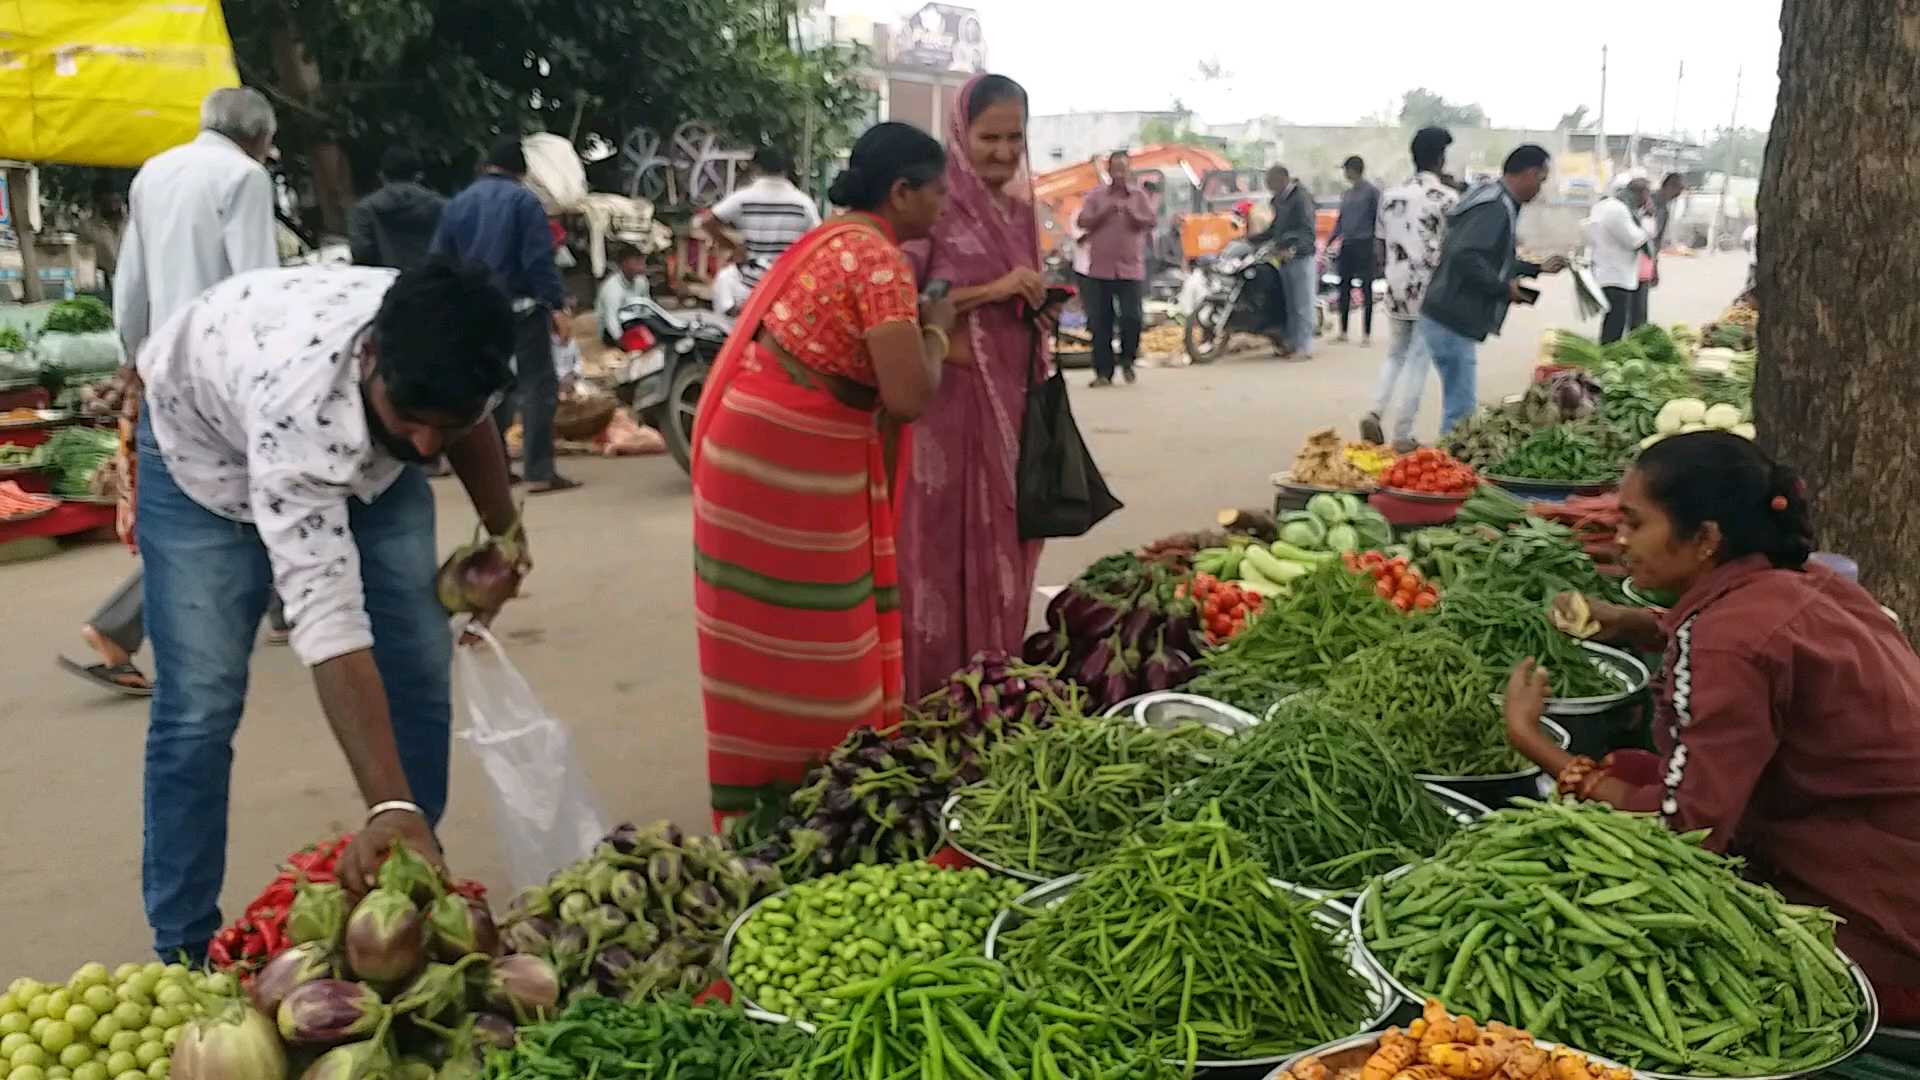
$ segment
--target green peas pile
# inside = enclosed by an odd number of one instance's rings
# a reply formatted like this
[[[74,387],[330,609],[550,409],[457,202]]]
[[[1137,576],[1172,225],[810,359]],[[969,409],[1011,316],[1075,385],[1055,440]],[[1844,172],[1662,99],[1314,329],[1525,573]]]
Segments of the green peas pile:
[[[822,1019],[839,1013],[846,1005],[831,992],[848,983],[868,978],[903,963],[923,963],[958,954],[979,953],[994,916],[1027,888],[1022,883],[974,869],[945,870],[923,862],[859,866],[797,885],[761,903],[737,933],[727,959],[728,976],[734,987],[755,1005],[799,1019]]]

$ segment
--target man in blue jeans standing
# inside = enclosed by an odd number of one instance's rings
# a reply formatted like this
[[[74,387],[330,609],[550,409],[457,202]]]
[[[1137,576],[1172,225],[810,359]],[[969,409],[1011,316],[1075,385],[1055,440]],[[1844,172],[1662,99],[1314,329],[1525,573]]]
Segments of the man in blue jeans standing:
[[[396,840],[438,863],[440,852],[432,830],[446,804],[449,747],[451,631],[435,590],[434,499],[421,466],[447,455],[489,533],[503,535],[516,520],[492,410],[512,385],[513,312],[484,269],[437,261],[402,275],[384,269],[328,267],[254,271],[227,279],[182,309],[153,333],[136,359],[146,393],[138,430],[137,534],[145,565],[146,620],[158,673],[146,746],[143,893],[158,954],[200,961],[219,923],[233,738],[243,711],[254,631],[276,587],[292,623],[291,646],[312,671],[320,703],[367,806],[367,818],[340,862],[340,879],[358,891]]]
[[[1564,271],[1568,260],[1556,254],[1538,265],[1518,258],[1515,250],[1519,208],[1536,198],[1548,177],[1550,157],[1545,149],[1528,143],[1515,149],[1506,159],[1501,179],[1484,183],[1466,194],[1449,212],[1439,262],[1422,307],[1418,331],[1443,385],[1442,437],[1477,407],[1477,346],[1490,334],[1498,334],[1512,302],[1531,303],[1517,279]]]

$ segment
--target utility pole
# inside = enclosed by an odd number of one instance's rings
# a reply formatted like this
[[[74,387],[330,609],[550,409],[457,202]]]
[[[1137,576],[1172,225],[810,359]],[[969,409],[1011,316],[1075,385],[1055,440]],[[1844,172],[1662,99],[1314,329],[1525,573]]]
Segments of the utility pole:
[[[1744,70],[1742,65],[1736,72],[1736,82],[1732,108],[1726,137],[1727,145],[1726,157],[1723,168],[1723,184],[1714,224],[1714,236],[1710,237],[1710,249],[1718,250],[1718,231],[1725,228],[1728,217],[1727,203],[1731,192],[1732,174],[1737,152],[1737,120]]]
[[[1677,142],[1680,138],[1679,119],[1680,104],[1682,99],[1682,87],[1684,80],[1684,59],[1679,62],[1674,101],[1673,119],[1670,130],[1672,136]]]
[[[1596,168],[1598,172],[1599,190],[1604,192],[1612,171],[1610,151],[1607,142],[1606,113],[1608,73],[1608,47],[1604,44],[1601,49],[1600,94],[1597,120],[1596,153]]]

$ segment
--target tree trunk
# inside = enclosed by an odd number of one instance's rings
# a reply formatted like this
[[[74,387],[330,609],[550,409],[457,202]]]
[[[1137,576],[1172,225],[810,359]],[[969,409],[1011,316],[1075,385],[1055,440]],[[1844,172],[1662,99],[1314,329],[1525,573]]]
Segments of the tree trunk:
[[[1900,615],[1911,639],[1920,626],[1920,426],[1920,213],[1920,0],[1783,0],[1780,91],[1759,192],[1758,305],[1761,312],[1755,410],[1763,445],[1805,477],[1820,546],[1858,560],[1861,583]]]
[[[305,149],[321,224],[317,232],[346,236],[348,215],[356,197],[350,164],[344,150],[325,120],[324,91],[319,67],[313,60],[291,12],[283,8],[271,34],[273,59],[280,84],[287,96],[306,108],[314,116],[315,132]]]

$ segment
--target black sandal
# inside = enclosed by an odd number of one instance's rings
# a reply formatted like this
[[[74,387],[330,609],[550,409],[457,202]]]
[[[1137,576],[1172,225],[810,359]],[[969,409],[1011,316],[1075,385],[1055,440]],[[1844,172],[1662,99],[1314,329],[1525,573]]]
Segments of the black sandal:
[[[125,696],[144,698],[153,696],[154,689],[147,677],[132,663],[113,665],[102,664],[84,665],[61,656],[56,658],[59,666],[78,677],[101,687]],[[138,678],[147,685],[134,685],[119,680],[129,676]]]
[[[582,482],[570,479],[556,474],[550,480],[535,484],[529,488],[529,493],[534,495],[569,491],[583,486]]]

